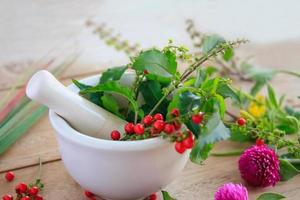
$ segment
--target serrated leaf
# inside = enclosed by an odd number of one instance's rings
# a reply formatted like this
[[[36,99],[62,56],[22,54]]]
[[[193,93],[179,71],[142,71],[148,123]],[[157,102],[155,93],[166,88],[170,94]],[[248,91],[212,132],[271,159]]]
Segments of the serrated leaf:
[[[139,56],[135,58],[133,65],[133,69],[142,72],[146,69],[150,75],[152,74],[161,77],[167,78],[171,78],[176,72],[177,63],[176,65],[175,65],[171,58],[167,56],[162,52],[158,50],[154,49],[150,50],[148,50],[144,52],[142,52]]]
[[[120,67],[115,67],[107,69],[105,72],[103,72],[100,78],[100,82],[101,84],[109,81],[113,81],[120,80],[120,79],[128,67],[126,66],[118,66]]]
[[[213,35],[206,36],[203,38],[203,42],[202,49],[204,53],[207,53],[211,51],[211,50],[215,48],[219,45],[225,42],[225,39],[215,34]]]
[[[204,146],[199,142],[201,141],[197,140],[195,145],[190,154],[190,160],[195,163],[197,164],[201,164],[208,158],[209,154],[209,153],[212,149],[213,148],[213,144],[205,144]]]
[[[265,193],[261,195],[256,199],[259,200],[278,200],[286,198],[286,197],[280,194],[276,193]]]
[[[198,142],[193,149],[190,157],[192,161],[200,165],[204,158],[201,151],[205,151],[204,150],[205,147],[207,152],[203,155],[208,155],[208,152],[211,150],[212,146],[209,146],[219,141],[224,140],[229,138],[230,136],[230,132],[229,130],[223,123],[218,112],[215,112],[209,119],[199,138]]]
[[[280,171],[281,181],[286,181],[292,178],[298,174],[299,172],[299,170],[298,170],[288,161],[284,159],[280,159]]]
[[[175,198],[171,197],[169,193],[167,191],[163,191],[162,189],[161,193],[162,191],[163,200],[177,200]]]
[[[117,94],[127,99],[131,104],[136,114],[138,114],[138,103],[133,99],[134,95],[134,93],[128,87],[124,86],[122,86],[119,82],[115,81],[112,81],[101,84],[97,84],[99,85],[89,88],[85,89],[79,92],[82,94],[87,94],[100,92],[104,92]]]

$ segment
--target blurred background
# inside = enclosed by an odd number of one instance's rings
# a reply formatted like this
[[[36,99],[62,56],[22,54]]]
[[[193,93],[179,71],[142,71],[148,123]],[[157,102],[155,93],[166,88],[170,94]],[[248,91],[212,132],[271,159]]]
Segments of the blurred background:
[[[243,38],[249,39],[250,43],[241,47],[238,52],[244,56],[254,56],[253,62],[265,67],[290,69],[297,70],[300,66],[299,54],[300,50],[300,2],[295,0],[283,1],[262,0],[248,1],[229,0],[225,1],[217,0],[203,0],[199,1],[193,0],[180,1],[170,0],[161,1],[157,0],[147,1],[133,0],[129,1],[81,0],[65,1],[59,0],[44,1],[28,0],[23,1],[13,0],[1,0],[0,11],[0,21],[1,25],[0,32],[0,74],[4,77],[9,77],[12,79],[1,78],[0,83],[0,88],[6,88],[10,86],[13,78],[29,65],[41,60],[46,61],[53,58],[57,61],[75,53],[80,54],[73,66],[64,73],[70,76],[97,71],[112,65],[124,64],[128,59],[124,53],[117,52],[114,48],[109,47],[99,39],[99,35],[94,33],[95,27],[105,24],[106,30],[110,31],[114,36],[120,35],[123,39],[133,43],[138,43],[143,48],[148,48],[154,46],[162,47],[166,44],[168,39],[172,38],[177,44],[183,44],[188,47],[192,48],[192,43],[186,30],[186,19],[192,19],[199,31],[207,33],[216,33],[228,39]],[[86,27],[87,20],[91,20],[96,26]],[[284,87],[291,87],[295,90],[295,85],[291,86],[284,82]]]

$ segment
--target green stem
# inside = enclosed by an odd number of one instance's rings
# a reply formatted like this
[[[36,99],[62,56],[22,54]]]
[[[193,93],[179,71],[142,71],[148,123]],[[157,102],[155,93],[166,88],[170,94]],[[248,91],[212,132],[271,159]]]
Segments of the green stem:
[[[283,159],[291,163],[292,164],[300,164],[300,159],[295,159],[285,158]]]
[[[39,159],[39,169],[37,179],[41,179],[42,167],[42,162],[40,156]]]
[[[232,156],[236,156],[239,155],[244,152],[244,149],[239,149],[241,150],[237,150],[225,152],[221,152],[211,153],[210,155],[218,157]]]

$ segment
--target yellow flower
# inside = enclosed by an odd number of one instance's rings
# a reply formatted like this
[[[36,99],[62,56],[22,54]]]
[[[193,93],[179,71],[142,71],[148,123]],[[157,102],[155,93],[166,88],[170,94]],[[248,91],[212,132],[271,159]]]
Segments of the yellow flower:
[[[249,113],[253,116],[258,118],[259,117],[263,116],[265,114],[266,108],[265,101],[265,97],[263,95],[257,94],[259,95],[256,95],[255,99],[257,100],[255,101],[250,102],[248,109]]]

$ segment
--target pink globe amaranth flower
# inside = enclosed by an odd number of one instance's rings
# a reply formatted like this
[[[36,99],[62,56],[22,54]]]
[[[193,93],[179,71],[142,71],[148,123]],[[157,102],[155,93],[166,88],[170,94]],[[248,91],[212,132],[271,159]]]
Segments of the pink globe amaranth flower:
[[[273,149],[270,148],[266,145],[255,145],[244,151],[239,160],[239,169],[242,177],[245,181],[254,186],[263,186],[261,187],[274,186],[280,179],[279,168],[279,161],[277,156]]]
[[[246,188],[241,184],[240,184],[227,183],[220,187],[219,187],[215,194],[215,200],[248,200],[248,192]]]

